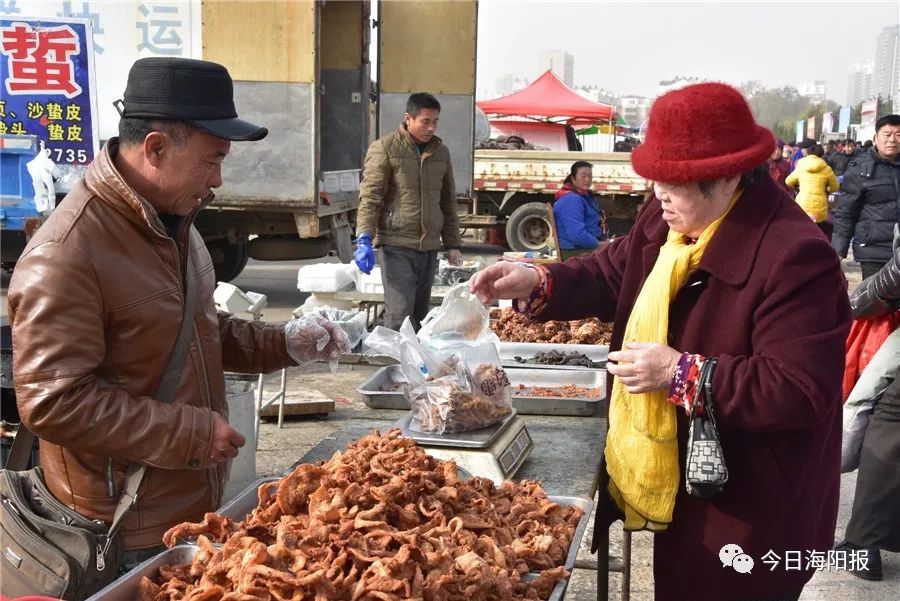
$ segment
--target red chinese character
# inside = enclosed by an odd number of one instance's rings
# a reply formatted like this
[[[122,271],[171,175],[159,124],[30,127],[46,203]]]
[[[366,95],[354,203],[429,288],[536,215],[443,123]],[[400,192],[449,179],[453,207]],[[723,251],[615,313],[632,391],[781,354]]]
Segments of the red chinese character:
[[[81,89],[74,77],[74,67],[70,55],[79,53],[80,47],[78,36],[68,25],[49,28],[32,29],[29,24],[15,23],[2,30],[2,40],[0,40],[0,52],[8,57],[9,75],[5,83],[7,91],[11,94],[38,93],[52,94],[61,93],[70,98],[79,94]]]

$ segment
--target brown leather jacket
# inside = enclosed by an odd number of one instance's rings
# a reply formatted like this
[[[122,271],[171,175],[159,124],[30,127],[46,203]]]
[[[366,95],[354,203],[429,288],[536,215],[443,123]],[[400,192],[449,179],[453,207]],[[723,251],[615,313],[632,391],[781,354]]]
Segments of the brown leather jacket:
[[[216,312],[212,296],[216,284],[212,262],[199,233],[191,224],[193,214],[183,222],[175,241],[169,238],[153,207],[122,180],[112,159],[119,144],[112,138],[88,169],[85,179],[74,188],[32,238],[18,262],[10,284],[8,298],[14,349],[14,375],[18,404],[23,422],[41,438],[40,458],[49,490],[62,502],[91,519],[111,521],[129,461],[150,465],[123,530],[125,548],[133,549],[159,545],[165,529],[184,520],[196,520],[219,505],[227,477],[224,466],[210,465],[213,411],[227,416],[223,371],[265,372],[294,364],[287,354],[281,324],[254,323]],[[183,314],[182,278],[184,251],[190,249],[198,293],[194,332],[174,404],[164,404],[152,398],[174,345]]]

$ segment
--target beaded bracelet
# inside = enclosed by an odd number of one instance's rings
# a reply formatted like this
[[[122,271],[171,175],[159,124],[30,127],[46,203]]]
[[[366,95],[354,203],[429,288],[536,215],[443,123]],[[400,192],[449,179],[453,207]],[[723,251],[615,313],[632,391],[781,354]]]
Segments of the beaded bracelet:
[[[543,266],[524,263],[517,264],[536,271],[539,279],[527,300],[516,299],[514,306],[514,311],[530,316],[535,316],[541,313],[546,307],[549,301],[552,288],[552,274]]]

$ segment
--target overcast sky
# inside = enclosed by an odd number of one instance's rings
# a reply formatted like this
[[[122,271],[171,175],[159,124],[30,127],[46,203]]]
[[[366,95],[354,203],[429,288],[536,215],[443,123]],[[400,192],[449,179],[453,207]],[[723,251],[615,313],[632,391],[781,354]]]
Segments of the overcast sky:
[[[538,55],[542,50],[563,49],[574,55],[574,85],[596,84],[616,93],[656,96],[659,81],[681,75],[738,83],[753,79],[762,81],[766,86],[797,85],[810,80],[827,80],[829,99],[845,103],[849,65],[874,58],[876,38],[883,27],[900,23],[900,0],[869,1],[857,0],[845,1],[651,2],[480,0],[479,9],[477,90],[497,90],[496,79],[505,73],[534,80],[543,70],[538,68]]]

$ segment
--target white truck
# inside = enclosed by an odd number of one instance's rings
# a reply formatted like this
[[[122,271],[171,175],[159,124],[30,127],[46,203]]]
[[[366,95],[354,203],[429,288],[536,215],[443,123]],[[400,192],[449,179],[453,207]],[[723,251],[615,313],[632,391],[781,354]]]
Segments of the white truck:
[[[235,103],[241,117],[269,128],[269,135],[261,142],[234,144],[223,168],[224,186],[216,191],[216,202],[198,215],[196,223],[212,255],[218,279],[226,282],[239,274],[249,258],[264,260],[316,258],[335,250],[344,262],[352,259],[351,226],[358,201],[360,171],[371,136],[369,124],[374,98],[370,92],[369,41],[370,2],[363,0],[328,2],[309,0],[273,0],[265,2],[178,0],[129,0],[105,1],[21,0],[0,3],[4,16],[26,21],[30,18],[83,18],[92,21],[99,111],[99,138],[103,141],[117,135],[118,115],[111,102],[122,97],[130,65],[143,56],[173,56],[211,60],[226,65],[235,81]]]

